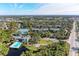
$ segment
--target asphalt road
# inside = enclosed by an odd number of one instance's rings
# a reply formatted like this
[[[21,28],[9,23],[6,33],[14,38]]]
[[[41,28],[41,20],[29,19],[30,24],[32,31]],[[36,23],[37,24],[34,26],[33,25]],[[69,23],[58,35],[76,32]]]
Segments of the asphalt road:
[[[70,37],[69,37],[68,41],[70,45],[70,49],[69,56],[77,56],[77,51],[78,45],[79,43],[75,40],[77,39],[76,34],[76,28],[75,23],[77,22],[74,21],[72,30],[71,31]]]

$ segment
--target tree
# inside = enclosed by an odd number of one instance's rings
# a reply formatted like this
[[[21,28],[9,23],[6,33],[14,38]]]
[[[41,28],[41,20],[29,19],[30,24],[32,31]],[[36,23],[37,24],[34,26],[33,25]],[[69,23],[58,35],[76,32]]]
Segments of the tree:
[[[32,30],[32,21],[28,20],[26,25],[27,25],[31,32]]]
[[[30,34],[32,38],[30,41],[30,42],[34,44],[34,43],[38,43],[38,41],[41,37],[40,36],[37,32],[32,32],[34,33]]]
[[[9,28],[9,30],[16,30],[18,28],[18,24],[15,22],[8,22],[7,24]]]
[[[60,42],[53,42],[53,43],[46,46],[41,46],[35,51],[31,50],[33,51],[27,51],[26,55],[29,56],[27,55],[32,56],[34,55],[39,56],[67,56],[69,53],[69,44],[66,42],[62,41]]]

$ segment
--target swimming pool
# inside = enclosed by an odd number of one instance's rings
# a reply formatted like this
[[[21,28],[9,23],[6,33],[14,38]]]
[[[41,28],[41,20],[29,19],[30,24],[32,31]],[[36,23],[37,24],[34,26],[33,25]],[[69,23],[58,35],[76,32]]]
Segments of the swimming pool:
[[[12,48],[18,48],[23,44],[20,42],[15,42],[9,47]]]

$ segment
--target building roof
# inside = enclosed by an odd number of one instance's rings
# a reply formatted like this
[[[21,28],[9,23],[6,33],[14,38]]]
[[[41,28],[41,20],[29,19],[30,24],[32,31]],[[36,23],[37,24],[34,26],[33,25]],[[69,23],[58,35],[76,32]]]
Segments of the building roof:
[[[19,29],[18,31],[22,34],[24,34],[28,33],[29,29]]]

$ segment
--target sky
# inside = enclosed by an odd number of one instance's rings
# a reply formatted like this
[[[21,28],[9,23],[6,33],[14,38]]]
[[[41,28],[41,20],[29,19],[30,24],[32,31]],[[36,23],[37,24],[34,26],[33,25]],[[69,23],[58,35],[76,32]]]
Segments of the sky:
[[[77,3],[0,3],[0,15],[79,15],[79,4]]]

